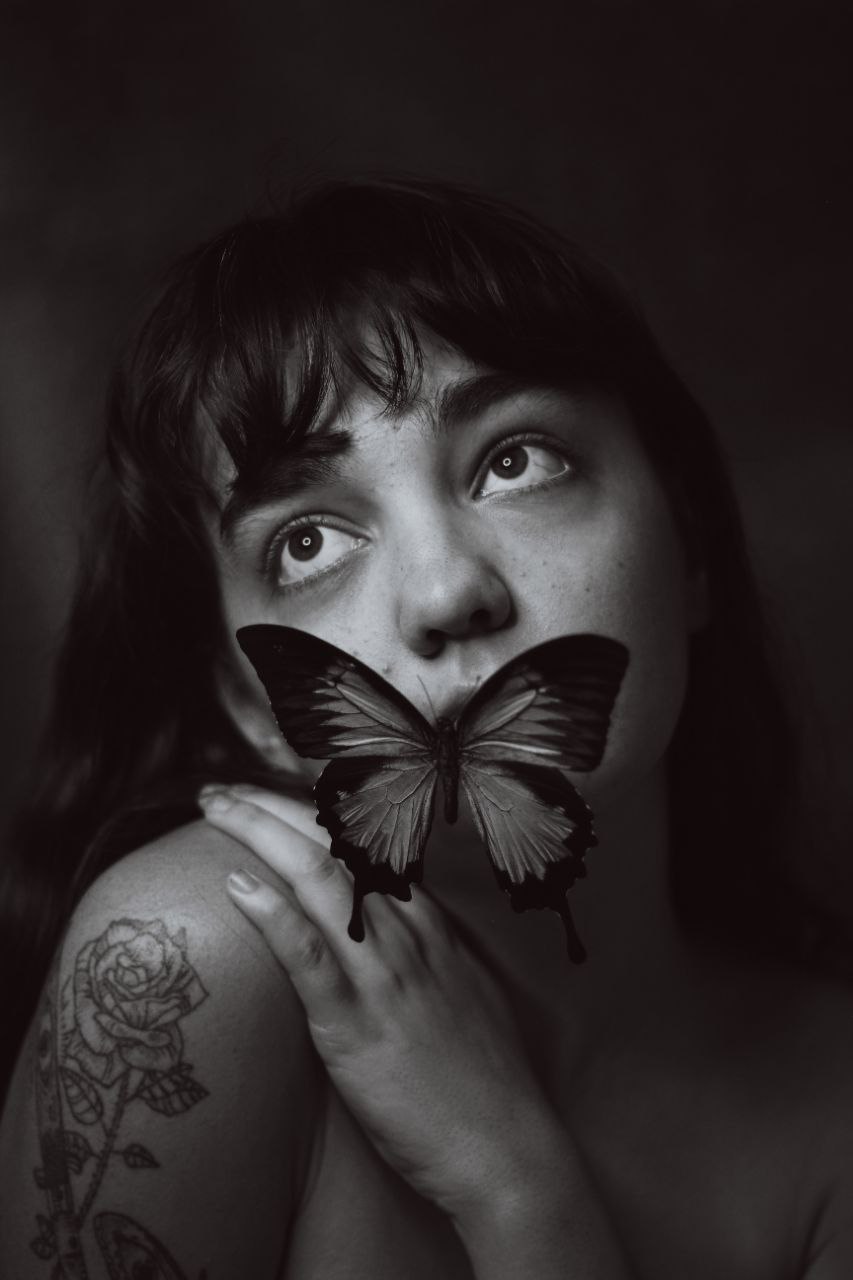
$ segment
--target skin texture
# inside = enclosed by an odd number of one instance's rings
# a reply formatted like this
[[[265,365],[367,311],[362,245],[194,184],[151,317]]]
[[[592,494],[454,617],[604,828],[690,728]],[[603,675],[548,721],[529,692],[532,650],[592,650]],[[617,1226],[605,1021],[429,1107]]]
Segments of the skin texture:
[[[600,841],[571,903],[591,961],[569,968],[558,921],[506,908],[466,815],[451,829],[437,821],[427,855],[425,893],[404,904],[372,896],[365,905],[366,942],[346,938],[352,884],[329,852],[310,805],[248,788],[203,795],[207,818],[135,852],[100,878],[75,912],[45,1004],[89,1045],[57,1037],[49,1074],[58,1121],[37,1106],[38,1022],[22,1055],[0,1132],[0,1237],[0,1271],[28,1280],[51,1274],[53,1240],[87,1207],[80,1240],[91,1280],[120,1280],[156,1256],[161,1268],[145,1274],[199,1279],[404,1280],[537,1277],[845,1280],[853,1271],[853,1024],[848,997],[783,970],[766,972],[692,950],[680,933],[668,902],[665,756],[684,692],[688,633],[705,619],[703,575],[688,569],[669,508],[620,402],[607,397],[534,389],[468,414],[456,429],[433,430],[442,391],[477,372],[456,356],[433,348],[419,403],[395,420],[354,387],[331,422],[354,437],[334,481],[251,512],[230,542],[220,538],[218,511],[209,519],[229,632],[254,621],[296,625],[358,655],[428,714],[441,714],[514,655],[554,635],[591,630],[623,641],[632,656],[600,769],[576,780],[594,808]],[[164,947],[166,978],[141,1019],[166,1018],[155,1046],[135,1028],[115,1047],[128,991],[103,1025],[93,1015],[107,993],[100,958],[118,938],[134,963]],[[235,644],[221,694],[239,727],[274,761],[306,781],[319,766],[294,759],[276,730],[262,687]],[[144,1148],[158,1164],[96,1155],[46,1190],[36,1175],[59,1128],[84,1135],[96,1151]],[[328,542],[302,532],[266,577],[260,565],[276,532],[321,516]],[[64,1085],[59,1066],[71,1067],[102,1098],[106,1130]],[[74,1006],[62,997],[79,972],[95,974]],[[165,1096],[192,1103],[175,1114],[150,1107]],[[243,867],[260,885],[249,892],[227,877]],[[286,586],[318,566],[328,570],[295,590]],[[228,502],[230,474],[220,459],[221,504]],[[137,1073],[121,1094],[124,1061]],[[475,956],[453,921],[464,918]]]
[[[254,848],[289,887],[283,893],[242,872],[229,879],[233,899],[257,924],[291,978],[305,1008],[312,1038],[334,1085],[380,1154],[419,1193],[453,1221],[478,1276],[496,1278],[523,1273],[555,1278],[570,1272],[621,1280],[634,1276],[577,1151],[537,1082],[499,985],[461,944],[443,914],[417,889],[410,904],[383,897],[372,903],[364,943],[354,943],[345,933],[353,880],[310,831],[311,812],[270,793],[250,788],[206,793],[201,799],[208,820]]]
[[[443,389],[477,373],[461,356],[434,349],[418,405],[390,420],[379,403],[355,390],[334,425],[351,433],[352,448],[336,462],[340,474],[288,501],[266,503],[248,517],[229,546],[216,539],[228,632],[252,622],[281,622],[310,632],[345,649],[382,674],[428,717],[449,714],[480,682],[518,653],[556,635],[587,631],[615,637],[628,646],[632,661],[611,724],[607,757],[593,779],[584,780],[598,812],[605,797],[653,770],[668,744],[684,694],[687,632],[704,617],[701,575],[688,576],[673,518],[624,408],[617,400],[593,393],[571,395],[541,388],[508,397],[454,431],[436,427],[436,404]],[[324,529],[325,544],[313,559],[300,561],[286,544],[278,553],[271,580],[257,570],[269,540],[307,515],[338,527]],[[265,693],[235,642],[234,663],[241,673],[240,722],[266,744],[276,737]],[[488,470],[492,458],[500,469],[500,448],[529,435],[527,469],[510,478]],[[230,476],[224,467],[219,482],[224,494]]]
[[[664,756],[684,697],[688,634],[707,620],[702,572],[689,570],[670,509],[620,401],[606,395],[533,389],[491,404],[456,431],[439,428],[442,394],[478,372],[459,356],[432,348],[419,402],[395,418],[357,389],[339,406],[333,426],[351,433],[351,447],[313,490],[253,510],[229,545],[217,543],[228,631],[253,622],[285,622],[345,648],[389,679],[426,715],[450,714],[478,683],[522,650],[558,634],[589,631],[620,639],[632,655],[601,766],[581,784],[596,816],[602,845],[591,869],[597,893],[580,903],[580,929],[597,961],[567,988],[563,970],[537,922],[500,919],[477,874],[470,827],[434,834],[426,878],[445,905],[459,907],[492,957],[511,955],[517,1016],[539,1000],[545,1009],[544,1057],[552,1084],[544,1090],[515,1056],[501,1004],[476,997],[468,959],[455,952],[442,921],[416,895],[413,904],[370,902],[367,940],[357,952],[344,936],[351,884],[341,868],[294,836],[293,817],[264,792],[206,798],[207,819],[264,859],[288,887],[231,893],[236,904],[256,923],[303,1000],[312,1037],[338,1090],[379,1152],[420,1194],[451,1216],[476,1275],[585,1275],[671,1274],[675,1256],[619,1214],[618,1197],[598,1194],[608,1181],[607,1121],[597,1111],[590,1080],[610,1079],[609,1112],[620,1098],[642,1098],[643,1059],[660,1062],[649,1098],[669,1079],[670,1102],[658,1118],[646,1099],[623,1119],[622,1138],[641,1120],[634,1143],[666,1146],[682,1079],[695,1079],[700,1060],[730,1074],[724,1025],[751,1016],[731,1007],[730,974],[692,954],[679,933],[667,900]],[[781,1222],[800,1222],[796,1252],[799,1271],[817,1212],[788,1203],[758,1256],[733,1230],[734,1256],[708,1252],[712,1273],[777,1274],[792,1243]],[[262,746],[276,741],[264,692],[235,647],[237,721]],[[745,1001],[775,1007],[760,984]],[[711,1140],[699,1138],[697,1169]],[[626,1153],[610,1173],[631,1167]]]
[[[231,634],[246,623],[286,621],[350,651],[391,681],[427,716],[451,715],[477,684],[521,651],[559,634],[588,631],[616,637],[630,649],[631,666],[616,708],[603,764],[583,786],[594,807],[605,810],[656,768],[674,727],[685,686],[687,634],[701,610],[700,588],[689,580],[673,518],[621,405],[614,398],[532,389],[507,395],[454,431],[439,426],[441,395],[479,372],[456,355],[434,349],[418,402],[392,422],[372,397],[355,393],[334,424],[350,432],[350,447],[312,490],[250,511],[221,557],[224,609]],[[344,938],[351,879],[326,857],[310,874],[321,880],[316,897],[297,888],[293,899],[238,897],[239,906],[260,903],[279,926],[269,939],[304,1001],[315,1043],[341,1093],[385,1158],[417,1191],[450,1215],[464,1239],[481,1237],[477,1223],[502,1220],[520,1185],[530,1188],[545,1219],[561,1217],[552,1195],[556,1170],[576,1167],[573,1197],[559,1196],[557,1206],[573,1201],[575,1231],[557,1225],[553,1253],[525,1260],[527,1266],[556,1267],[578,1246],[578,1265],[600,1265],[602,1275],[627,1275],[619,1245],[583,1175],[571,1143],[518,1057],[506,1064],[507,1026],[444,954],[449,941],[419,893],[409,907],[384,900],[371,904],[371,934],[361,947]],[[275,855],[287,845],[260,807],[274,804],[267,794],[236,802],[221,795],[205,800],[206,816],[224,830],[248,842],[290,885],[292,866]],[[455,1047],[440,1059],[449,1077],[414,1070],[405,1047],[422,1039]],[[253,719],[267,733],[265,701],[255,684]],[[448,1088],[449,1079],[470,1083],[472,1098]],[[458,1033],[457,1025],[477,1028],[472,1044]],[[436,1101],[450,1097],[455,1105],[444,1116]],[[251,570],[261,560],[268,570],[265,582]],[[393,1014],[392,991],[406,994]],[[483,1274],[499,1274],[488,1256]],[[399,1096],[392,1096],[391,1080],[402,1081]],[[430,992],[421,1005],[412,994]]]
[[[285,622],[347,649],[391,681],[426,715],[450,715],[478,683],[522,650],[558,634],[587,631],[613,636],[628,647],[632,660],[614,713],[604,762],[582,785],[602,833],[600,889],[580,930],[600,940],[602,956],[591,979],[575,980],[569,1009],[553,957],[529,925],[511,940],[505,918],[498,929],[471,864],[471,830],[442,831],[434,864],[438,898],[466,907],[480,941],[508,943],[522,983],[542,999],[553,1021],[547,1055],[562,1077],[548,1095],[523,1067],[499,1004],[477,998],[468,959],[454,953],[444,925],[416,892],[413,905],[372,901],[367,940],[358,953],[344,936],[351,889],[346,872],[293,836],[293,817],[265,793],[206,797],[207,819],[260,855],[287,885],[284,895],[267,886],[229,886],[235,903],[256,923],[302,998],[315,1044],[339,1092],[379,1152],[420,1194],[451,1216],[476,1275],[591,1275],[670,1274],[673,1257],[613,1218],[590,1173],[606,1184],[604,1150],[596,1168],[593,1093],[583,1117],[567,1098],[625,1057],[615,1097],[632,1096],[641,1078],[630,1056],[663,1053],[671,1083],[697,1074],[696,1054],[728,1071],[720,1026],[747,1014],[730,1006],[729,974],[689,953],[667,901],[664,757],[685,694],[688,634],[708,618],[704,579],[688,567],[670,509],[621,402],[608,396],[533,389],[491,404],[455,432],[439,428],[441,393],[478,372],[452,352],[432,349],[419,403],[395,418],[357,389],[339,408],[334,426],[352,433],[350,449],[312,491],[258,507],[242,525],[235,543],[219,547],[224,610],[231,632],[250,622]],[[813,1191],[778,1215],[777,1244],[745,1263],[749,1250],[724,1262],[730,1275],[744,1266],[772,1275],[781,1264],[807,1275],[842,1275],[850,1237],[805,1272],[818,1212]],[[238,722],[261,744],[276,743],[264,692],[235,649]],[[780,998],[741,977],[750,999],[771,1009]],[[662,1144],[679,1105],[673,1104],[655,1127]],[[795,1246],[782,1227],[785,1213],[800,1226]],[[263,558],[269,572],[262,582],[253,567]],[[517,474],[515,446],[528,450]],[[465,1081],[474,1081],[476,1104],[466,1096]]]

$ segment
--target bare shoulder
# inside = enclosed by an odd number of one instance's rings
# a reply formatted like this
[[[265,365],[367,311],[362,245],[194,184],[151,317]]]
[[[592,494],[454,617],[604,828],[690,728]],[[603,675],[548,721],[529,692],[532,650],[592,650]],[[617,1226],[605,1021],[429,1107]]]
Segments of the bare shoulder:
[[[269,880],[273,874],[245,847],[200,821],[172,832],[121,860],[98,879],[79,904],[63,942],[60,972],[72,978],[77,1001],[101,996],[100,975],[110,973],[110,994],[135,999],[135,983],[150,983],[153,967],[162,964],[166,970],[157,976],[158,997],[164,999],[185,1044],[201,1043],[234,1076],[233,1085],[279,1088],[283,1077],[307,1086],[316,1071],[303,1013],[291,983],[253,927],[232,904],[224,888],[228,873],[246,865]],[[157,1061],[155,1036],[149,1046],[151,1070],[172,1067],[178,1041]],[[133,1005],[134,1016],[156,1021],[164,1013],[149,1006]],[[98,1012],[98,1026],[104,1029],[104,1014]]]
[[[744,1092],[753,1113],[762,1115],[767,1148],[791,1193],[785,1200],[785,1220],[778,1225],[795,1244],[795,1280],[844,1280],[853,1274],[853,986],[842,981],[790,971],[773,974],[745,984],[741,1009],[744,1029],[751,1020],[751,1030],[738,1035],[735,1042],[741,1062],[738,1079],[746,1085]]]
[[[853,1120],[853,984],[834,979],[807,975],[796,976],[787,983],[780,983],[779,1004],[780,1045],[786,1053],[781,1076],[800,1099],[799,1112],[813,1131],[821,1131],[828,1126],[833,1135],[839,1127],[835,1122],[842,1112]],[[853,1126],[847,1135],[853,1141]]]
[[[74,948],[92,924],[131,906],[149,913],[166,912],[195,932],[195,957],[201,962],[206,956],[214,965],[254,955],[259,970],[255,977],[265,986],[260,971],[273,981],[280,999],[283,990],[295,1010],[296,1006],[290,985],[254,929],[232,905],[224,888],[228,873],[245,866],[269,880],[273,873],[248,849],[200,820],[171,832],[127,856],[103,873],[81,900],[65,938],[64,955]]]
[[[838,1137],[838,1117],[853,1115],[853,984],[789,966],[754,969],[750,967],[732,970],[724,976],[729,993],[722,1007],[724,1012],[722,1049],[751,1098],[759,1091],[771,1114],[778,1108],[811,1147],[824,1135],[827,1141]]]
[[[320,1122],[321,1084],[301,1009],[289,981],[224,890],[227,873],[243,865],[258,870],[249,852],[201,822],[177,830],[124,858],[94,883],[75,912],[13,1083],[0,1138],[0,1198],[13,1210],[0,1227],[0,1271],[23,1278],[51,1273],[48,1264],[70,1248],[82,1250],[90,1277],[130,1275],[130,1261],[161,1263],[154,1273],[194,1279],[215,1261],[216,1276],[278,1275],[292,1218],[307,1179],[314,1136]]]
[[[802,1154],[801,1181],[803,1203],[809,1205],[809,1232],[801,1267],[802,1280],[844,1280],[853,1274],[853,984],[812,978],[799,984],[791,1003],[790,1059],[787,1072],[799,1127]]]

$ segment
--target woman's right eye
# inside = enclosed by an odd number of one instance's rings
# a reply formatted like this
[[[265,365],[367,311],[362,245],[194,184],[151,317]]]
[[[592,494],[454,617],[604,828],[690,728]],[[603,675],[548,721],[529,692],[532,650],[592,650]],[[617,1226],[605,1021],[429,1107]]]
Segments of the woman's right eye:
[[[363,539],[342,529],[315,523],[306,523],[286,533],[278,543],[272,570],[279,585],[285,586],[298,584],[329,569],[362,544]]]

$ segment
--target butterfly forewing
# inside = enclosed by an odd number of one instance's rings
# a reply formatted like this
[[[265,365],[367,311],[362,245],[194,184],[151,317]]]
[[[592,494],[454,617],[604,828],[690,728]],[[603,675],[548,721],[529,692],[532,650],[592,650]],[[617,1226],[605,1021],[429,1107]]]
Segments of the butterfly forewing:
[[[458,727],[461,758],[480,762],[516,760],[587,772],[600,763],[607,737],[610,716],[628,660],[627,648],[617,641],[598,635],[577,635],[553,639],[522,654],[489,678],[464,708]]]
[[[391,685],[351,655],[320,639],[295,629],[268,624],[259,624],[239,629],[236,637],[264,684],[281,731],[293,748],[302,756],[321,759],[345,756],[396,757],[434,755],[435,732],[417,710]]]

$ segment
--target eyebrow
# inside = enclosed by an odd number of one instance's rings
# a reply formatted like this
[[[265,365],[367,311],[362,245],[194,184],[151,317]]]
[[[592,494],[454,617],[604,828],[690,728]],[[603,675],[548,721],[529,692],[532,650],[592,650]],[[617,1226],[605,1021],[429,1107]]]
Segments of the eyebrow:
[[[257,509],[286,500],[307,489],[334,482],[341,474],[341,462],[352,446],[353,433],[325,425],[306,435],[298,444],[288,447],[260,468],[257,478],[243,486],[239,484],[224,506],[219,519],[220,536],[227,545],[233,545],[240,527]],[[519,396],[548,391],[541,383],[513,374],[486,371],[459,379],[443,387],[434,404],[427,403],[427,421],[436,435],[447,433],[465,423],[483,416],[488,410]]]
[[[262,466],[253,482],[237,486],[220,513],[219,524],[220,535],[227,545],[234,545],[238,528],[259,508],[289,499],[298,493],[334,480],[340,473],[339,461],[352,446],[352,434],[346,430],[324,430],[307,434],[298,444],[289,447],[280,454],[271,458]]]
[[[514,374],[502,372],[480,372],[446,385],[438,396],[435,415],[435,425],[438,431],[445,432],[457,427],[463,423],[482,416],[488,410],[513,398],[548,390],[540,382]]]

